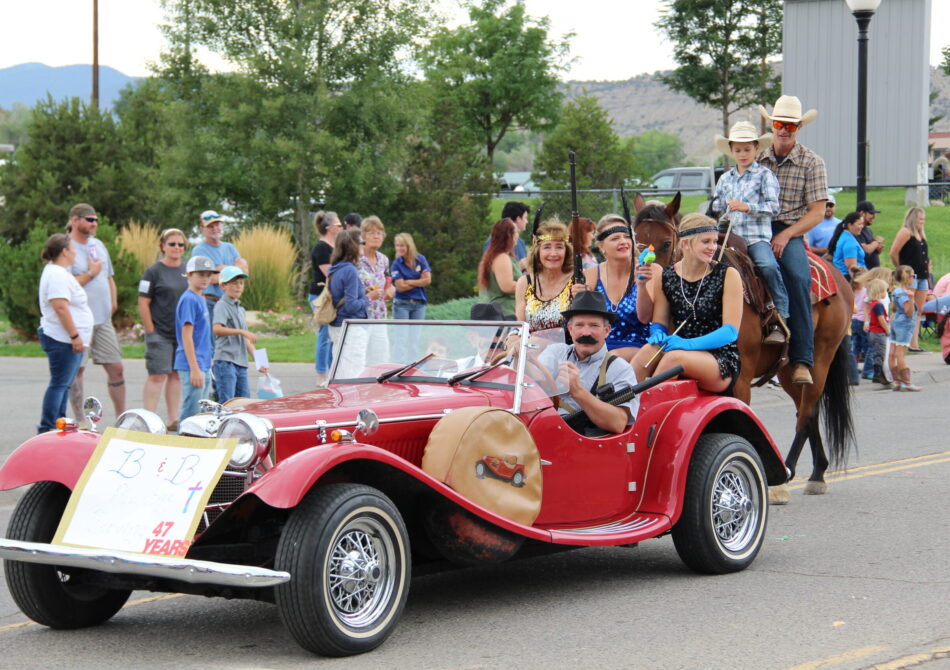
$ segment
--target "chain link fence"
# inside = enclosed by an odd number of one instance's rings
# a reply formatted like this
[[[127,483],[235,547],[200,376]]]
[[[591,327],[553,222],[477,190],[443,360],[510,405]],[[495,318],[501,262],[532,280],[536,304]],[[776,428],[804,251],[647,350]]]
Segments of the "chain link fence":
[[[494,198],[509,200],[535,200],[544,202],[543,220],[547,220],[556,217],[566,224],[570,222],[572,210],[572,198],[570,190],[538,190],[540,191],[506,192],[494,195]],[[620,189],[586,189],[577,191],[577,206],[579,215],[596,221],[608,213],[623,215],[623,207]],[[665,191],[639,189],[635,191],[624,190],[630,209],[631,217],[635,215],[633,201],[638,192],[645,200],[656,199],[669,200],[675,195],[676,191]],[[683,195],[699,195],[699,192],[690,192]],[[532,208],[530,226],[534,216]]]

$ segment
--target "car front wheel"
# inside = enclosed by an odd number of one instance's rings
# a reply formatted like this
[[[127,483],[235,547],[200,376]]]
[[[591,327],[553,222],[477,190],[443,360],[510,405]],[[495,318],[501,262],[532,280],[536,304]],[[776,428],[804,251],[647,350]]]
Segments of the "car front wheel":
[[[720,574],[742,570],[752,563],[763,542],[767,519],[767,486],[760,457],[750,443],[740,436],[729,434],[707,434],[700,437],[695,446],[687,477],[682,515],[672,531],[675,548],[686,565],[699,573]]]
[[[7,586],[16,604],[24,614],[37,623],[56,629],[72,629],[98,625],[108,620],[118,612],[129,598],[131,591],[106,588],[87,581],[84,577],[88,571],[72,569],[67,573],[59,570],[56,566],[7,560],[4,565]],[[8,538],[16,540],[48,544],[53,538],[70,496],[70,490],[56,482],[40,482],[31,487],[16,506],[8,526]]]
[[[402,613],[409,590],[410,571],[408,534],[398,509],[383,493],[370,487],[356,484],[334,484],[314,489],[292,513],[279,542],[275,562],[275,569],[289,571],[292,579],[276,588],[276,599],[281,619],[299,644],[310,651],[327,656],[345,656],[369,651],[380,645],[393,631]]]

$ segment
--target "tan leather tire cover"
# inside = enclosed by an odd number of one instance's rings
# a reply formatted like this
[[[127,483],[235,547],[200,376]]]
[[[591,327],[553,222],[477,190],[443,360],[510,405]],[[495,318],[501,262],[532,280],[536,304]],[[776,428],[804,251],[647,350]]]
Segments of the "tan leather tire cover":
[[[422,460],[422,469],[472,501],[504,517],[525,525],[531,525],[541,511],[542,481],[540,458],[534,441],[523,423],[507,411],[489,407],[471,407],[452,411],[435,425],[429,437]]]

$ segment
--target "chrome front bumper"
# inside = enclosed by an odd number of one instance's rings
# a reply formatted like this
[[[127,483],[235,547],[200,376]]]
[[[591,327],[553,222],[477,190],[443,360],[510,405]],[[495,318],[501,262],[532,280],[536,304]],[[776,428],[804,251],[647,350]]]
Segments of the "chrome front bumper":
[[[147,555],[99,549],[89,549],[20,541],[0,538],[0,558],[19,561],[80,568],[118,574],[128,574],[162,578],[197,584],[211,584],[224,586],[256,588],[272,586],[290,581],[291,575],[287,572],[271,570],[254,566],[238,565],[173,557]]]

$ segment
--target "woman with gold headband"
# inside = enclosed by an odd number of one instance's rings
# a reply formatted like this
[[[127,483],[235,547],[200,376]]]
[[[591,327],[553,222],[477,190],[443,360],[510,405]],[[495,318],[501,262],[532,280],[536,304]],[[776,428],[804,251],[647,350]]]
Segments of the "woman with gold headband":
[[[568,309],[574,293],[587,289],[581,284],[575,285],[573,279],[573,249],[569,239],[567,227],[556,220],[541,223],[533,239],[527,260],[528,272],[519,279],[515,289],[516,306],[516,316],[519,321],[527,321],[531,332],[561,327],[565,323],[561,312]]]
[[[739,274],[735,269],[714,260],[718,245],[718,230],[714,220],[696,213],[684,216],[678,228],[682,258],[653,277],[654,310],[648,342],[633,359],[634,370],[639,380],[681,364],[684,369],[683,376],[696,379],[702,389],[715,393],[728,392],[740,372],[737,340],[742,311],[742,288]]]
[[[646,344],[649,333],[649,323],[652,316],[653,304],[648,289],[649,279],[653,271],[652,265],[633,271],[634,242],[631,228],[624,218],[616,214],[606,214],[596,225],[596,238],[598,247],[605,261],[585,270],[586,286],[605,295],[607,310],[617,314],[606,341],[608,351],[629,361]]]

